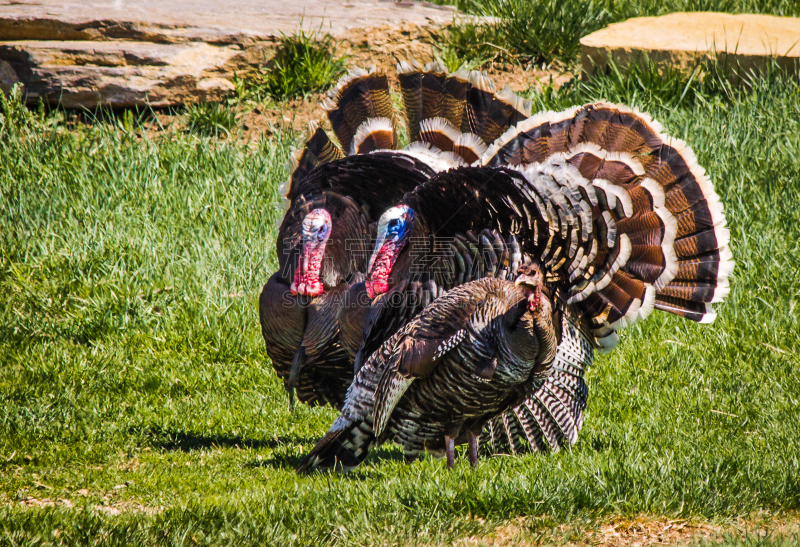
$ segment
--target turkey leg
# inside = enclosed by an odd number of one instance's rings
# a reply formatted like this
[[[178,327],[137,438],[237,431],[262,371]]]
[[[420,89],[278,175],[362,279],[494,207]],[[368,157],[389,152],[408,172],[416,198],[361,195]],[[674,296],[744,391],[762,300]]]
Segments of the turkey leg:
[[[294,408],[294,394],[301,369],[306,359],[304,346],[300,345],[296,352],[290,367],[289,375],[285,383],[285,389],[288,391],[290,404],[290,408]]]
[[[454,469],[455,451],[455,439],[449,436],[445,436],[445,443],[447,463],[448,469]]]
[[[478,461],[479,435],[477,435],[471,431],[467,431],[467,435],[469,450],[469,459],[470,463],[473,467],[477,465]]]

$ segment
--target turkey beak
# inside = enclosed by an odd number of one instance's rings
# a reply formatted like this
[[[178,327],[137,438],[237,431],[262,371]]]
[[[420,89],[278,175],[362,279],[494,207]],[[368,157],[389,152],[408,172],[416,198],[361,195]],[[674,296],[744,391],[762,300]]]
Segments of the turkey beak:
[[[515,285],[523,285],[533,287],[538,287],[541,283],[541,279],[537,276],[532,276],[523,274],[518,276],[515,280]]]

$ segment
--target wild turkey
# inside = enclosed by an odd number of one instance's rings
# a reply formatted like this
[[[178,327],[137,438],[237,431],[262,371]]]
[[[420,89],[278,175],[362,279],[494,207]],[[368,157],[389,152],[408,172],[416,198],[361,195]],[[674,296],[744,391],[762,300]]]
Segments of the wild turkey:
[[[618,199],[624,215],[615,219],[618,236],[627,235],[631,250],[627,260],[609,279],[608,274],[597,282],[592,279],[575,286],[567,302],[568,317],[578,311],[601,343],[601,352],[610,351],[619,340],[615,330],[647,316],[654,308],[703,323],[712,323],[717,316],[711,304],[722,302],[729,292],[729,276],[734,267],[722,205],[710,181],[690,148],[682,141],[662,134],[663,127],[647,115],[625,107],[599,103],[557,113],[547,112],[529,119],[497,140],[481,161],[485,165],[522,165],[563,158],[568,164],[575,165],[584,178],[610,181],[625,188],[630,204],[622,193]],[[534,450],[553,449],[565,442],[573,445],[582,424],[582,415],[575,403],[587,400],[576,395],[583,390],[576,371],[592,361],[592,348],[573,326],[564,329],[566,345],[563,340],[553,369],[564,371],[556,382],[548,382],[522,404],[491,421],[487,429],[495,451],[506,443],[513,453],[525,449],[518,441],[524,437]],[[591,142],[607,152],[605,161],[597,161],[598,156],[587,149]],[[614,174],[612,160],[618,160]],[[579,279],[574,271],[570,279]]]
[[[328,112],[334,130],[341,142],[348,143],[348,156],[331,141],[323,130],[313,126],[305,146],[292,155],[292,174],[285,189],[288,207],[278,232],[276,244],[279,267],[264,287],[259,302],[260,322],[268,353],[275,369],[291,396],[296,387],[298,400],[311,404],[330,404],[340,409],[352,377],[352,362],[342,348],[339,339],[338,319],[344,292],[365,270],[375,222],[382,211],[406,192],[435,174],[423,160],[387,151],[365,154],[374,143],[394,147],[394,132],[388,134],[374,120],[386,120],[392,113],[386,76],[379,72],[353,71],[331,92]]]
[[[685,143],[662,135],[660,126],[647,116],[621,106],[600,103],[537,115],[508,130],[480,158],[481,166],[456,168],[439,174],[407,195],[380,219],[377,240],[365,283],[359,289],[379,295],[366,315],[367,331],[362,341],[362,353],[370,354],[369,341],[383,339],[405,324],[425,303],[410,287],[421,281],[425,291],[440,294],[452,280],[466,278],[471,266],[457,244],[459,235],[484,228],[495,236],[484,245],[498,265],[520,260],[515,244],[523,255],[542,265],[547,283],[551,285],[557,325],[562,325],[560,341],[566,341],[555,366],[560,378],[546,382],[520,405],[493,419],[488,429],[495,450],[501,450],[505,442],[514,453],[528,447],[539,450],[575,443],[587,394],[582,371],[592,359],[592,348],[608,351],[618,342],[617,330],[659,309],[705,323],[715,319],[712,303],[724,300],[733,266],[722,207],[713,187]],[[450,252],[446,267],[441,269],[442,250]],[[509,267],[492,270],[507,275]],[[453,212],[452,203],[464,204]],[[393,233],[384,227],[394,222]]]
[[[454,463],[454,445],[466,439],[470,444],[470,460],[477,463],[477,438],[486,422],[500,412],[522,400],[530,389],[530,384],[539,385],[549,375],[557,344],[550,298],[539,268],[530,264],[523,266],[515,283],[495,278],[486,278],[460,286],[440,297],[374,352],[354,380],[341,414],[325,437],[316,445],[298,468],[298,472],[337,467],[351,469],[360,464],[374,445],[391,438],[401,445],[406,455],[412,458],[426,450],[436,455],[447,454],[449,467]]]
[[[454,153],[433,152],[425,142],[418,141],[419,131],[409,122],[412,143],[406,150],[396,151],[397,141],[387,77],[382,72],[355,69],[338,83],[325,106],[334,131],[344,150],[336,146],[322,129],[314,126],[303,149],[292,154],[292,174],[284,192],[289,207],[278,232],[277,249],[280,269],[269,279],[260,296],[261,329],[273,366],[291,395],[296,387],[299,400],[312,404],[327,403],[340,408],[352,376],[352,356],[344,353],[340,342],[339,317],[345,289],[365,271],[368,252],[360,248],[373,239],[373,225],[383,211],[415,186],[429,179],[437,171],[465,161]],[[528,114],[520,100],[505,90],[496,96],[490,82],[480,73],[447,74],[441,66],[432,63],[423,70],[411,65],[400,76],[407,111],[413,120],[435,125],[439,115],[447,115],[468,127],[472,125],[498,134]],[[468,138],[455,144],[455,152],[474,159],[486,148],[473,149],[476,140]]]

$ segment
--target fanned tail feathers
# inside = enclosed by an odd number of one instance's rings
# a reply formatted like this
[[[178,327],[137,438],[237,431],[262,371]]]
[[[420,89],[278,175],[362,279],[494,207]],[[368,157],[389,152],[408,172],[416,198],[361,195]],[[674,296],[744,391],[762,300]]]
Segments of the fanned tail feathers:
[[[331,141],[325,131],[319,127],[316,122],[310,122],[304,139],[305,145],[301,149],[292,148],[287,168],[290,173],[290,178],[282,184],[279,190],[286,206],[294,198],[293,191],[295,182],[301,180],[317,166],[344,157],[344,153]]]
[[[393,119],[393,111],[387,76],[381,71],[354,68],[347,75],[340,79],[336,86],[328,92],[328,100],[323,104],[337,138],[347,154],[356,153],[353,147],[355,137],[364,124],[375,118],[387,118],[394,134]],[[393,146],[397,139],[392,139]],[[382,126],[381,131],[386,129]]]
[[[400,86],[410,143],[420,140],[420,124],[425,120],[435,118],[443,118],[456,128],[460,128],[465,111],[467,96],[470,86],[467,72],[463,71],[450,75],[440,63],[429,63],[422,70],[414,60],[407,62],[400,62],[397,67],[397,74]]]
[[[390,150],[396,148],[396,136],[393,124],[390,118],[382,117],[370,118],[359,126],[353,138],[350,148],[352,154],[365,154],[377,150]]]
[[[381,71],[355,68],[341,78],[335,87],[329,91],[322,106],[327,113],[336,137],[344,150],[335,144],[316,122],[310,123],[302,148],[292,150],[288,167],[291,174],[289,180],[279,189],[288,204],[294,196],[293,187],[315,167],[344,157],[349,154],[367,153],[379,149],[395,149],[397,145],[394,117],[387,76]]]
[[[728,278],[734,265],[728,244],[729,234],[719,198],[693,152],[683,141],[661,134],[662,127],[648,116],[627,107],[600,102],[559,112],[542,112],[505,131],[485,152],[480,163],[489,166],[519,166],[544,202],[539,208],[549,221],[552,241],[544,258],[551,272],[557,271],[568,286],[569,303],[578,307],[592,320],[601,348],[610,349],[616,340],[615,329],[630,324],[659,309],[700,322],[712,322],[715,316],[712,304],[723,300],[729,291]]]
[[[482,72],[461,70],[449,75],[440,63],[431,63],[422,68],[414,61],[402,61],[396,66],[410,143],[425,142],[444,152],[451,152],[459,156],[469,165],[478,160],[486,150],[488,142],[492,142],[507,129],[530,115],[531,103],[514,94],[508,86],[497,94],[493,82]]]
[[[532,103],[518,96],[507,86],[499,92],[495,92],[495,85],[485,73],[477,71],[470,71],[469,78],[471,88],[468,95],[467,118],[462,124],[461,128],[463,132],[471,132],[481,137],[484,142],[490,143],[494,141],[509,128],[526,119],[530,116]]]
[[[404,116],[411,142],[404,152],[423,161],[437,171],[474,163],[486,153],[487,144],[512,125],[529,116],[530,104],[507,88],[496,94],[491,80],[484,73],[460,71],[450,75],[439,63],[430,63],[421,70],[417,62],[403,62],[397,66],[404,108]],[[397,116],[393,110],[387,75],[379,70],[355,67],[328,92],[323,104],[340,147],[315,123],[310,124],[302,148],[292,150],[289,166],[290,178],[280,189],[287,203],[294,198],[293,186],[317,166],[353,154],[364,154],[379,150],[395,150],[398,144],[395,123]]]

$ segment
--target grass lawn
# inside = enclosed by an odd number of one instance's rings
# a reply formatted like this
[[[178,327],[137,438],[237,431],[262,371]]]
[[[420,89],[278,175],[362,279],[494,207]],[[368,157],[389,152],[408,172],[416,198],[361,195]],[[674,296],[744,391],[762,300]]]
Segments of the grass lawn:
[[[291,408],[265,354],[257,317],[257,295],[275,267],[274,236],[282,212],[277,190],[294,136],[287,134],[252,144],[214,132],[167,132],[154,139],[137,137],[135,119],[74,126],[62,114],[27,112],[11,100],[0,109],[0,477],[0,545],[89,544],[203,545],[438,544],[476,536],[474,544],[588,541],[612,521],[698,522],[715,532],[709,540],[729,545],[792,545],[800,537],[800,341],[800,84],[774,75],[756,81],[749,90],[730,90],[712,80],[692,83],[644,71],[629,78],[606,75],[593,82],[529,93],[539,108],[556,108],[602,98],[636,105],[662,122],[668,133],[688,141],[711,176],[726,208],[736,266],[729,295],[713,325],[699,325],[660,313],[622,333],[622,344],[610,355],[598,357],[589,374],[591,393],[584,429],[575,448],[555,454],[484,460],[473,470],[462,456],[451,473],[440,459],[403,464],[396,448],[379,449],[353,474],[297,477],[292,470],[337,415],[330,409]]]

